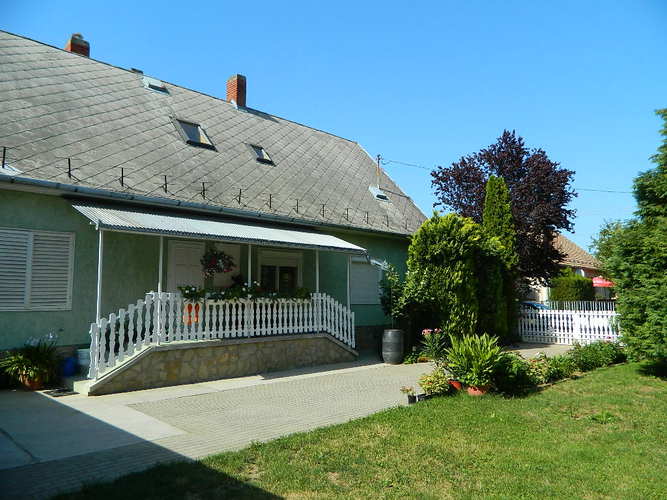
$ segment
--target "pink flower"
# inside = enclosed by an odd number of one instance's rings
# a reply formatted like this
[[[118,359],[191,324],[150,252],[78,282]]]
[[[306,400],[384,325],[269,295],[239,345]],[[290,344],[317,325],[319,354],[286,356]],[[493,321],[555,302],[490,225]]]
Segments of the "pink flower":
[[[430,329],[425,329],[422,331],[422,335],[427,336],[431,334],[432,332],[432,330]]]

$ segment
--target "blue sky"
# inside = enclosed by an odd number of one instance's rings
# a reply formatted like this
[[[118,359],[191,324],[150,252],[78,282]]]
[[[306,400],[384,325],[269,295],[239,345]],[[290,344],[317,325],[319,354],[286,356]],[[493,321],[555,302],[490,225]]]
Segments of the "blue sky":
[[[91,44],[91,57],[119,66],[140,68],[149,75],[224,98],[227,76],[240,72],[248,77],[248,106],[278,115],[358,141],[370,154],[425,167],[448,164],[495,141],[504,128],[516,130],[530,146],[545,148],[551,159],[576,172],[574,188],[628,191],[636,174],[653,166],[647,158],[658,148],[660,123],[653,110],[666,106],[667,1],[518,1],[372,2],[169,2],[64,2],[3,0],[0,6],[0,28],[61,47],[72,32],[81,32]],[[631,194],[581,191],[573,206],[578,210],[573,240],[586,248],[605,219],[629,218],[635,206]],[[385,168],[428,216],[434,200],[428,170],[388,163]]]

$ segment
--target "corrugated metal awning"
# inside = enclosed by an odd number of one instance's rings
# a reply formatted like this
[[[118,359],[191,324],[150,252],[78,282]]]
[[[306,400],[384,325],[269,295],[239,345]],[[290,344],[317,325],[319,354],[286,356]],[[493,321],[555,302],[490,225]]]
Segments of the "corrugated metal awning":
[[[257,224],[222,221],[204,217],[175,215],[128,208],[123,209],[88,203],[73,203],[72,206],[100,228],[113,231],[123,231],[164,235],[170,236],[220,240],[274,246],[313,249],[359,254],[365,254],[366,250],[334,236],[320,233]]]

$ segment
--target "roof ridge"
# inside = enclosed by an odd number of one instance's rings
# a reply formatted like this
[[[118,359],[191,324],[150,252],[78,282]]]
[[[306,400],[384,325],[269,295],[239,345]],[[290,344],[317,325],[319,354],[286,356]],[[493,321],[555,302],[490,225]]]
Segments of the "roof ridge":
[[[319,128],[315,127],[287,118],[269,113],[258,109],[246,106],[242,107],[233,104],[225,99],[211,94],[162,79],[156,76],[143,75],[158,79],[173,86],[218,100],[227,104],[241,111],[246,110],[264,114],[270,117],[279,119],[344,140],[355,144],[359,144],[357,141],[335,134]],[[85,57],[87,60],[106,65],[107,66],[124,71],[133,75],[138,75],[138,73],[130,69],[115,65],[111,63],[88,56],[82,56],[78,54],[70,52],[62,48],[22,35],[0,29],[0,33],[4,33],[48,47],[68,54],[72,54],[81,57]]]

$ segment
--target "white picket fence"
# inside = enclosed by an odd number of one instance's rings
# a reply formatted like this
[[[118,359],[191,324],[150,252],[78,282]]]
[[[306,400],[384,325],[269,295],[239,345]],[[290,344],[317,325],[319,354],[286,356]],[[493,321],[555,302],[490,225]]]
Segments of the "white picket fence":
[[[149,292],[145,298],[91,325],[90,330],[91,337],[89,378],[96,379],[109,370],[115,368],[146,347],[166,342],[185,341],[195,341],[308,333],[327,333],[351,347],[355,348],[354,313],[325,293],[312,293],[310,299],[271,299],[267,298],[224,300],[204,300],[194,303],[183,299],[179,293],[164,293]]]
[[[605,301],[599,300],[597,301],[546,301],[541,303],[554,310],[567,310],[590,311],[615,311],[615,301],[607,300]]]
[[[521,339],[525,342],[562,344],[571,345],[575,343],[585,344],[604,340],[615,341],[619,339],[619,332],[616,319],[617,313],[613,310],[555,310],[549,309],[545,310],[523,309],[520,314],[518,328]]]

